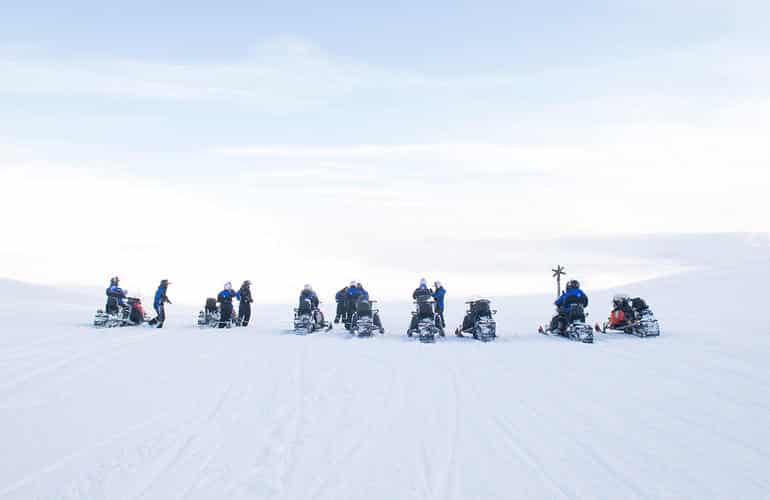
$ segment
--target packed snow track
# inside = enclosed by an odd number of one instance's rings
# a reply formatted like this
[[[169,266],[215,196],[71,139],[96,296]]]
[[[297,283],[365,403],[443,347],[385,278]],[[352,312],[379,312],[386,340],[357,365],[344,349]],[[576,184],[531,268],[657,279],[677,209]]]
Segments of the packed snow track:
[[[388,334],[368,339],[353,338],[338,329],[302,337],[290,334],[291,308],[256,308],[257,326],[226,331],[194,328],[194,311],[168,307],[168,329],[132,328],[97,330],[87,326],[96,304],[56,301],[32,323],[27,320],[40,307],[16,303],[0,311],[4,331],[0,337],[0,499],[58,498],[73,499],[175,498],[344,499],[675,498],[770,498],[770,345],[767,328],[705,331],[660,306],[663,336],[650,339],[599,333],[593,346],[536,334],[535,325],[550,312],[541,306],[537,316],[521,305],[531,299],[498,299],[498,339],[488,344],[452,336],[429,345],[407,340],[397,326],[408,321],[409,306],[381,306]]]

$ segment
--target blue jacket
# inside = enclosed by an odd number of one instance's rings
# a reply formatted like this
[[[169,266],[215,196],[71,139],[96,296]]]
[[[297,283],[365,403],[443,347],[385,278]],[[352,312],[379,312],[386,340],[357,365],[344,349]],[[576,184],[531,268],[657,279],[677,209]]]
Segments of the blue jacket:
[[[361,299],[369,301],[369,294],[365,289],[357,287],[349,287],[347,293],[347,298],[353,302],[355,302]]]
[[[220,292],[217,297],[218,302],[223,303],[232,303],[232,299],[236,296],[236,291],[235,293],[232,289],[230,290],[225,289]]]
[[[555,305],[560,308],[571,305],[576,303],[584,306],[582,307],[588,307],[588,297],[582,290],[578,289],[569,289],[562,293],[562,295],[555,301]]]
[[[106,295],[109,297],[116,297],[118,304],[123,305],[124,303],[123,299],[126,297],[126,293],[123,289],[116,285],[112,285],[106,289]]]
[[[166,296],[167,287],[158,287],[158,288],[155,294],[154,299],[153,305],[156,310],[165,303],[171,303]]]
[[[441,311],[443,312],[445,304],[445,298],[446,292],[444,288],[440,286],[433,294],[433,298],[435,299],[436,303],[437,310]]]

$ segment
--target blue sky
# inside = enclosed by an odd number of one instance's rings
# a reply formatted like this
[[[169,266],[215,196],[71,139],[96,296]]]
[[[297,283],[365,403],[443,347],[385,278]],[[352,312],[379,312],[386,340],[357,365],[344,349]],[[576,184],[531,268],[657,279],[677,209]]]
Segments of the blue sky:
[[[40,200],[7,228],[21,236],[3,248],[0,275],[43,281],[93,284],[116,272],[151,281],[170,270],[188,280],[192,296],[243,273],[258,275],[283,297],[311,279],[330,288],[355,277],[375,276],[385,294],[397,295],[403,282],[425,274],[456,283],[458,292],[548,290],[551,284],[519,277],[532,257],[526,243],[561,237],[733,231],[766,232],[770,122],[769,5],[758,1],[720,2],[407,2],[367,5],[360,2],[232,2],[204,5],[140,2],[123,5],[101,2],[16,2],[4,5],[0,29],[0,142],[1,210],[10,211],[31,199]],[[200,225],[213,235],[222,224],[234,229],[225,240],[249,249],[248,264],[235,255],[218,270],[189,270],[219,250],[214,237],[200,242]],[[469,263],[485,252],[508,256],[499,274],[515,277],[519,287],[501,286],[493,273],[477,277]],[[141,223],[140,236],[103,238],[96,229],[128,214]],[[584,272],[603,276],[601,286],[613,282],[613,271],[591,261]],[[632,263],[640,277],[658,273],[655,262]],[[439,258],[453,245],[464,249],[454,262]],[[414,245],[422,249],[417,256],[403,252]],[[300,261],[320,277],[294,265]]]

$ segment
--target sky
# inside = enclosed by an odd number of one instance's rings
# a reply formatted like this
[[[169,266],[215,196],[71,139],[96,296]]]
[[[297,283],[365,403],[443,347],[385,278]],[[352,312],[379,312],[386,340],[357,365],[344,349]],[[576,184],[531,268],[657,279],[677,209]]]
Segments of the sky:
[[[306,282],[328,297],[351,279],[360,280],[376,297],[407,297],[420,277],[439,279],[457,296],[550,291],[550,265],[565,262],[596,288],[682,270],[688,261],[646,255],[627,245],[614,254],[601,250],[607,238],[633,242],[642,237],[725,232],[769,233],[770,138],[770,6],[764,1],[652,1],[438,2],[239,2],[4,2],[0,30],[0,209],[5,214],[0,276],[38,282],[99,287],[118,274],[128,289],[150,293],[160,278],[172,279],[182,300],[196,303],[217,292],[225,281],[253,280],[258,301],[289,301]],[[594,238],[591,250],[574,251],[574,238]]]

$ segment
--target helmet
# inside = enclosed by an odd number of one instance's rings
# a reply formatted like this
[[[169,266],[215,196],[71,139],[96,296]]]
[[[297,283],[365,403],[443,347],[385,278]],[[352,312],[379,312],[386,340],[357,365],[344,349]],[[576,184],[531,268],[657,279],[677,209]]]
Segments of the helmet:
[[[427,280],[425,278],[421,278],[420,281],[420,286],[423,287],[427,287]]]
[[[243,286],[249,286],[251,285],[251,281],[250,280],[246,280],[243,282]]]
[[[229,281],[225,283],[224,288],[226,290],[230,290],[232,289],[232,285]]]
[[[357,284],[355,280],[354,280],[352,281],[351,281],[349,286],[352,287],[356,287]]]
[[[618,305],[619,306],[623,305],[626,301],[630,300],[630,296],[623,294],[619,294],[614,296],[612,300],[614,305]]]
[[[304,291],[312,291],[312,286],[309,284],[305,284],[303,288]]]
[[[119,283],[119,279],[116,275],[115,277],[110,278],[110,284],[113,285],[118,285]]]
[[[434,286],[437,288],[441,288],[442,286],[441,282],[437,280],[434,282]]]
[[[567,290],[580,288],[580,283],[576,280],[570,280],[567,284],[566,286]]]
[[[162,281],[161,279],[160,286],[163,287],[167,287],[170,283],[167,279],[163,279]]]
[[[361,282],[357,282],[356,284],[357,288],[362,289],[363,289],[363,284],[362,286]]]

